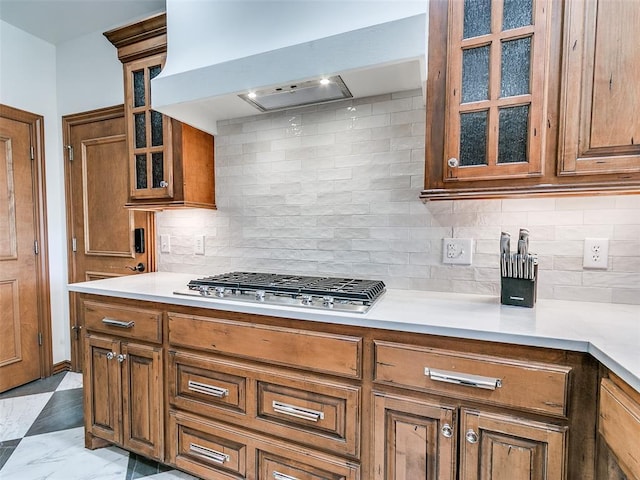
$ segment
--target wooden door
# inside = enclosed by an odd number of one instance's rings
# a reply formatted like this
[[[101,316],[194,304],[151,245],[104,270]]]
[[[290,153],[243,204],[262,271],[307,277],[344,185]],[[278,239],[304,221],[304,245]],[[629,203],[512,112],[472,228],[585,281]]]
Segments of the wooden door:
[[[124,343],[121,349],[122,356],[117,357],[122,366],[123,408],[123,443],[124,447],[148,457],[161,460],[163,456],[163,419],[162,360],[162,348],[130,343]]]
[[[460,438],[460,480],[563,480],[565,476],[565,429],[557,426],[520,419],[508,416],[486,413],[463,409],[461,413]]]
[[[64,142],[67,151],[66,166],[68,251],[69,259],[69,283],[140,273],[134,269],[143,264],[145,271],[155,271],[154,248],[155,228],[153,214],[124,208],[128,198],[129,185],[126,138],[123,106],[119,106],[63,117]],[[72,368],[80,372],[83,351],[78,299],[76,294],[70,294],[70,310],[72,334]],[[144,229],[144,251],[136,251],[135,238],[135,229]]]
[[[119,342],[107,337],[88,336],[85,352],[84,399],[86,446],[93,449],[92,436],[115,443],[121,443],[121,415],[122,395],[119,356]]]
[[[412,399],[376,393],[374,401],[374,470],[375,480],[413,480],[417,479],[440,480],[455,480],[456,444],[456,421],[455,408],[438,405]]]
[[[45,362],[43,347],[43,328],[45,323],[50,330],[49,308],[48,277],[46,262],[46,231],[41,224],[44,206],[41,190],[44,184],[41,156],[36,149],[34,138],[41,132],[38,117],[4,106],[0,107],[0,392],[47,375],[51,369],[51,360]],[[49,341],[48,332],[45,340]]]

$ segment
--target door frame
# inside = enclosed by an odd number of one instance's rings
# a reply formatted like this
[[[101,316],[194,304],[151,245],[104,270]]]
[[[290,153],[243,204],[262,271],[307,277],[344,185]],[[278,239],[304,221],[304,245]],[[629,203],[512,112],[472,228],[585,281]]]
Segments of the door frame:
[[[36,261],[36,290],[37,294],[38,330],[41,335],[41,344],[39,349],[40,367],[40,379],[52,375],[53,367],[52,338],[49,265],[46,193],[46,177],[44,143],[44,117],[39,115],[2,104],[0,104],[0,117],[19,122],[29,124],[30,141],[32,148],[32,168],[35,229],[35,240],[38,246],[38,253],[35,257]]]

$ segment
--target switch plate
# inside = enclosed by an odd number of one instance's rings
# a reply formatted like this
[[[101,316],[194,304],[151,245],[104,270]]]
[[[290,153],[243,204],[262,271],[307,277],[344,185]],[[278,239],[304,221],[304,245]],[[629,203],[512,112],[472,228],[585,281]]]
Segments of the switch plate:
[[[205,253],[205,236],[203,235],[195,235],[194,240],[194,253],[197,255],[204,255]]]
[[[608,238],[585,238],[583,257],[583,267],[590,269],[607,269],[608,265]]]
[[[160,245],[161,253],[170,253],[171,251],[170,239],[170,235],[168,234],[161,234],[160,237]]]
[[[472,264],[472,259],[473,239],[453,238],[443,238],[443,253],[442,260],[443,264],[470,265]]]

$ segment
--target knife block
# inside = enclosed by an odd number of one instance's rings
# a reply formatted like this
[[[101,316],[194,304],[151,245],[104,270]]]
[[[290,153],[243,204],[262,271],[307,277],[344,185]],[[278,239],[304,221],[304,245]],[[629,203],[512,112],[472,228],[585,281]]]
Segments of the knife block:
[[[504,305],[509,305],[533,308],[537,299],[538,266],[534,265],[534,280],[519,278],[501,276],[501,303]]]

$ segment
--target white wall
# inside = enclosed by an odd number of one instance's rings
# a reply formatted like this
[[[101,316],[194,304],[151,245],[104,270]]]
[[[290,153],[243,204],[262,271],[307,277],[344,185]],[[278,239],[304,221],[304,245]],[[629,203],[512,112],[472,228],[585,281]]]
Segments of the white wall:
[[[64,175],[60,158],[60,125],[57,108],[56,85],[56,50],[54,46],[0,20],[0,103],[43,116],[44,120],[45,147],[46,189],[51,304],[53,361],[56,363],[70,358],[67,291],[66,236],[64,201]]]
[[[417,198],[424,182],[424,147],[425,113],[419,90],[219,122],[219,134],[216,138],[216,193],[218,210],[166,211],[158,214],[157,233],[170,235],[172,253],[159,255],[160,270],[208,274],[236,270],[245,270],[383,279],[390,288],[445,291],[499,295],[499,236],[503,229],[515,236],[521,226],[531,229],[531,251],[540,255],[539,297],[543,298],[640,304],[640,195],[476,201],[465,200],[423,203]],[[473,266],[446,266],[441,263],[442,237],[475,238]],[[588,237],[610,238],[609,268],[605,271],[589,271],[582,268],[583,241]],[[194,255],[194,237],[197,233],[206,235],[205,255]]]
[[[52,346],[54,363],[70,359],[69,314],[67,285],[66,229],[64,175],[61,121],[61,116],[123,103],[123,89],[122,66],[118,60],[115,49],[99,31],[57,47],[0,20],[0,103],[44,116],[46,185],[49,260],[52,325]]]

